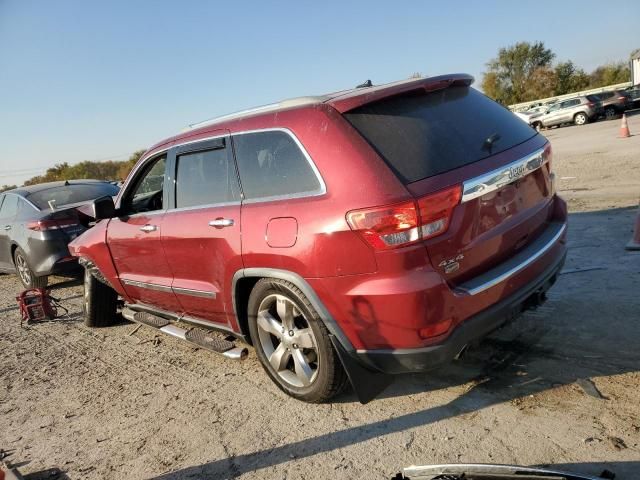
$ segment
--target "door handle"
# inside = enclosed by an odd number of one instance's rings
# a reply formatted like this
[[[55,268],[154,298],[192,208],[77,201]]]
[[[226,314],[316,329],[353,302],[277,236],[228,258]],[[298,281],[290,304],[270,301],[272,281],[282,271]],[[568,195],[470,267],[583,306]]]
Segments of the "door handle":
[[[155,225],[145,225],[141,227],[140,226],[140,230],[146,233],[149,233],[157,230],[157,226]]]
[[[217,219],[209,221],[208,225],[212,227],[219,228],[229,227],[234,225],[234,219],[218,218]]]
[[[4,228],[5,231],[11,230],[12,226],[11,228],[11,225],[5,225]]]

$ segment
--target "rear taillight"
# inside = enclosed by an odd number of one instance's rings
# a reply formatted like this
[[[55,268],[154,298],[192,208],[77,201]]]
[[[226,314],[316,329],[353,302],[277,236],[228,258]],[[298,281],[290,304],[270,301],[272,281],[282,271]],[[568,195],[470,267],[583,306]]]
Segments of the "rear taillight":
[[[619,95],[618,100],[626,101],[626,97],[622,96],[620,96]]]
[[[361,234],[366,241],[376,249],[388,249],[406,245],[419,239],[419,232],[418,217],[414,201],[390,206],[361,209],[348,212],[346,218],[351,228]]]
[[[48,219],[50,220],[41,220],[28,222],[26,226],[28,229],[36,231],[45,231],[56,230],[75,226],[79,225],[75,219],[62,219],[54,220]]]
[[[594,107],[596,105],[592,102],[590,102],[586,104],[588,105],[586,106],[590,107]]]
[[[420,217],[421,233],[422,239],[428,239],[439,235],[447,231],[453,210],[460,202],[462,190],[460,186],[455,186],[429,195],[421,198],[417,201]]]
[[[405,246],[423,239],[433,238],[447,231],[454,207],[459,203],[461,196],[461,186],[455,186],[423,197],[414,202],[409,202],[388,206],[354,210],[347,213],[346,218],[351,228],[356,231],[373,247],[380,250],[385,250]]]

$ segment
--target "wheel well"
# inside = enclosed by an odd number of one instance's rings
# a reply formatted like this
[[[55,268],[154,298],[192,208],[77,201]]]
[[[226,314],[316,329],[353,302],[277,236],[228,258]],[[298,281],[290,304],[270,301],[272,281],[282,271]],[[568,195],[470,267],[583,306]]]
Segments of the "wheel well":
[[[245,338],[249,343],[251,341],[249,333],[248,322],[248,301],[251,293],[256,283],[263,277],[242,277],[237,280],[235,287],[234,297],[236,314],[241,332],[245,337]]]
[[[575,113],[573,118],[575,119],[576,116],[581,114],[585,116],[585,117],[589,117],[588,116],[585,112],[580,111],[580,112]]]
[[[14,260],[15,254],[16,249],[17,251],[18,246],[17,244],[12,244],[11,247],[11,260],[15,265],[15,258]]]

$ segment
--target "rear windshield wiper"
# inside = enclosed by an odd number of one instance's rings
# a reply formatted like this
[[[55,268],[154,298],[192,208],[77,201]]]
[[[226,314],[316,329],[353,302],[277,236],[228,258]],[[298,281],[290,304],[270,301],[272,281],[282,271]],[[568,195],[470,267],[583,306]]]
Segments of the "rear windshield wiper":
[[[484,142],[482,148],[482,150],[487,150],[490,156],[492,153],[493,146],[496,142],[500,140],[501,137],[499,133],[496,132],[488,137]]]

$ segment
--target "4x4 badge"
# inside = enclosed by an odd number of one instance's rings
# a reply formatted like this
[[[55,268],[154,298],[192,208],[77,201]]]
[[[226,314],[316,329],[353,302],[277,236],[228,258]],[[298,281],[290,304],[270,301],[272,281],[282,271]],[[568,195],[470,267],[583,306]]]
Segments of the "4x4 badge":
[[[464,254],[459,254],[455,257],[450,259],[444,260],[438,264],[443,268],[445,273],[448,274],[452,273],[458,270],[460,266],[460,261],[464,258]]]

